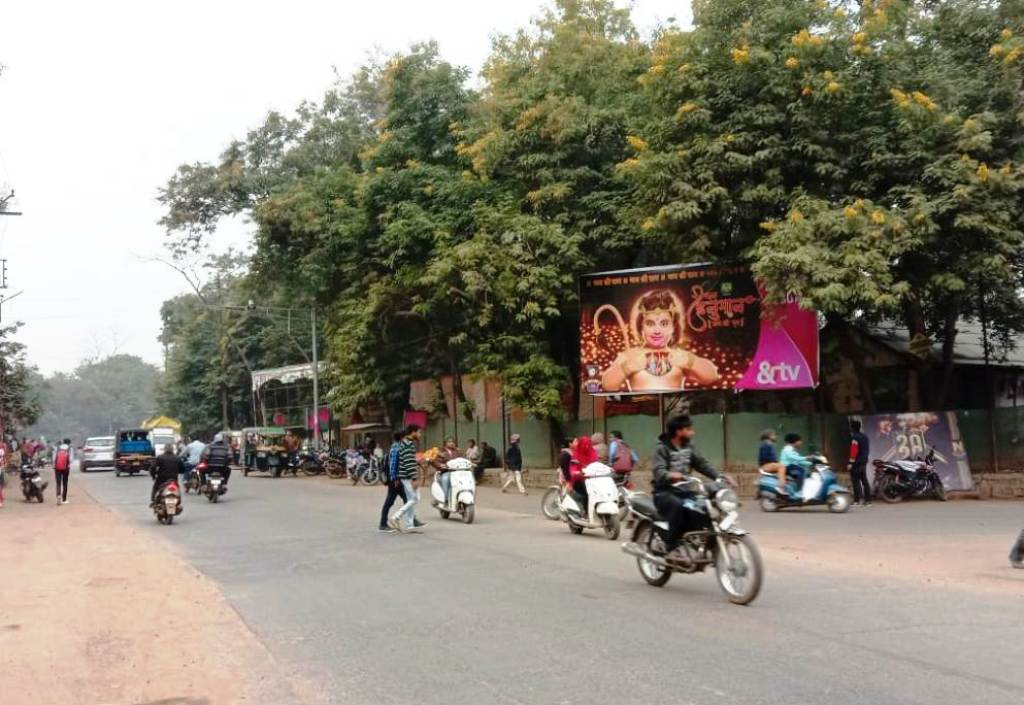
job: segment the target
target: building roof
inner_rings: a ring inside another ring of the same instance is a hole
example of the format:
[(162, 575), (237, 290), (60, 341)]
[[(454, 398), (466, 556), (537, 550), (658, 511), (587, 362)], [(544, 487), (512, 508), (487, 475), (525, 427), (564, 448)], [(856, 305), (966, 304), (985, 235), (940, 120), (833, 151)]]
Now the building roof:
[[(953, 355), (954, 365), (985, 365), (982, 337), (982, 326), (980, 322), (961, 319), (958, 323)], [(898, 352), (906, 354), (914, 354), (911, 350), (911, 337), (907, 328), (885, 323), (874, 326), (868, 326), (867, 331), (872, 338)], [(998, 348), (990, 333), (990, 343), (991, 347), (989, 364), (993, 366), (1024, 368), (1024, 335), (1015, 336), (1013, 348), (1007, 349)], [(934, 339), (928, 355), (932, 359), (941, 360), (942, 352), (942, 342)]]

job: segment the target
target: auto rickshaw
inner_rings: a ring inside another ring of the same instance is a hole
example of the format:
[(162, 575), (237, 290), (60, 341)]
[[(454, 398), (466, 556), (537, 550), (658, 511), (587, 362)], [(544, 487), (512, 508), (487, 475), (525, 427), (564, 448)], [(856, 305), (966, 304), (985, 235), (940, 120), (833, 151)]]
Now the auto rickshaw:
[(288, 469), (289, 463), (289, 456), (284, 441), (286, 430), (279, 427), (255, 427), (243, 429), (243, 440), (242, 453), (244, 466), (243, 473), (246, 477), (252, 471), (270, 472), (275, 477), (280, 477), (282, 473)]

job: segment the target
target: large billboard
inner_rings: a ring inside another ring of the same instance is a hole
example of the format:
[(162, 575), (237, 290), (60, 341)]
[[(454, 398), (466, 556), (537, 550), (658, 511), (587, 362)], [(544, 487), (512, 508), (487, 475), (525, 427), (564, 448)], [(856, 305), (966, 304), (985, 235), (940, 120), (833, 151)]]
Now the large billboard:
[(735, 389), (774, 390), (814, 387), (818, 384), (818, 332), (816, 312), (801, 309), (796, 302), (770, 306), (763, 301), (762, 292), (748, 270), (742, 266), (701, 264), (617, 271), (584, 275), (580, 281), (581, 317), (580, 327), (582, 389), (593, 395), (676, 393), (685, 390)]
[(881, 459), (885, 461), (908, 460), (925, 457), (931, 448), (935, 449), (935, 469), (947, 490), (969, 490), (974, 486), (965, 447), (961, 437), (955, 412), (908, 412), (901, 413), (870, 415), (862, 417), (863, 430), (870, 440), (870, 460)]

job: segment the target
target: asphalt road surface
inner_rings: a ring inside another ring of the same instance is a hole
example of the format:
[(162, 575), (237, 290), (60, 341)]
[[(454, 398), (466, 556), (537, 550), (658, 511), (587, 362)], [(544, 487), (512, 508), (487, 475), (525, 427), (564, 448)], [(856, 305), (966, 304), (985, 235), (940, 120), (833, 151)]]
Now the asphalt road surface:
[(641, 580), (634, 561), (596, 532), (578, 536), (539, 515), (539, 491), (524, 499), (482, 490), (475, 525), (443, 520), (422, 504), (418, 515), (430, 523), (423, 535), (385, 535), (375, 530), (384, 491), (321, 478), (232, 477), (230, 492), (216, 506), (190, 496), (174, 526), (158, 526), (148, 508), (149, 478), (75, 473), (72, 482), (84, 483), (95, 499), (151, 531), (157, 551), (163, 539), (177, 543), (194, 566), (218, 582), (229, 601), (281, 665), (314, 684), (324, 703), (426, 705), (656, 703), (715, 705), (828, 703), (1021, 705), (1024, 697), (1024, 572), (1009, 568), (1006, 553), (1024, 521), (1024, 504), (968, 501), (871, 507), (840, 516), (814, 510), (765, 516), (748, 502), (742, 516), (764, 552), (768, 576), (760, 598), (748, 608), (728, 604), (711, 575), (674, 576), (666, 588), (651, 588)]

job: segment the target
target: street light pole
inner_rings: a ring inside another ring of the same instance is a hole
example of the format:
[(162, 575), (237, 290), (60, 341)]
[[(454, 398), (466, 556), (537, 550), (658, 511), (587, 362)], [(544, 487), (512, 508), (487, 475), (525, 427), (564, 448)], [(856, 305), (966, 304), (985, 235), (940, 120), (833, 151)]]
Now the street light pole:
[(319, 405), (319, 373), (316, 310), (314, 305), (311, 309), (312, 357), (313, 405), (313, 431), (314, 449), (318, 451), (320, 450), (321, 439)]

